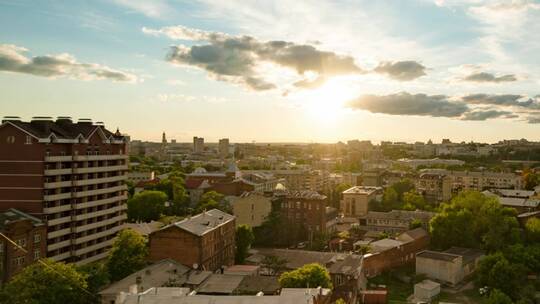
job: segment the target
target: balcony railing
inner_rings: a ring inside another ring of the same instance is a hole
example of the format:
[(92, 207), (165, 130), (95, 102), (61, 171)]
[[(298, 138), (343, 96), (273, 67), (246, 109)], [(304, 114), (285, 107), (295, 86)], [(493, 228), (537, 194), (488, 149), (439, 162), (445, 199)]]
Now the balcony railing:
[(125, 195), (121, 195), (109, 198), (81, 203), (76, 204), (75, 207), (77, 209), (88, 208), (105, 204), (113, 203), (115, 202), (127, 200), (127, 195), (123, 194)]
[(71, 209), (71, 205), (69, 204), (64, 204), (66, 205), (62, 205), (53, 207), (44, 208), (44, 213), (46, 214), (50, 214), (62, 212), (67, 211)]
[(124, 204), (110, 208), (102, 210), (76, 215), (75, 218), (77, 221), (96, 217), (124, 210), (128, 209), (126, 208), (128, 207)]
[(71, 228), (65, 228), (63, 229), (50, 232), (47, 233), (47, 237), (48, 239), (52, 239), (58, 237), (71, 233)]
[(58, 175), (70, 174), (72, 173), (72, 169), (70, 168), (64, 168), (60, 169), (48, 169), (44, 170), (44, 174), (49, 176)]
[(113, 182), (125, 180), (127, 179), (127, 175), (121, 175), (117, 176), (107, 177), (102, 178), (86, 179), (81, 180), (77, 180), (73, 182), (74, 186), (82, 186), (96, 184)]
[(87, 242), (96, 239), (113, 234), (123, 229), (123, 225), (119, 225), (110, 229), (100, 232), (80, 237), (76, 239), (75, 240), (75, 244), (79, 244)]
[(47, 201), (55, 201), (60, 200), (67, 199), (71, 198), (71, 192), (65, 192), (67, 193), (54, 194), (48, 195), (44, 195), (44, 200)]
[(68, 215), (68, 216), (58, 218), (49, 220), (47, 221), (47, 225), (49, 226), (53, 226), (61, 224), (70, 222), (71, 220), (71, 216)]
[(81, 265), (87, 264), (96, 261), (101, 260), (107, 257), (109, 252), (107, 251), (100, 253), (79, 261), (75, 262), (75, 264), (80, 266)]
[(66, 259), (70, 257), (71, 255), (70, 251), (53, 256), (48, 257), (54, 261), (61, 261)]
[(89, 252), (94, 251), (101, 248), (107, 247), (112, 245), (114, 241), (114, 239), (110, 239), (112, 240), (109, 240), (92, 245), (79, 249), (75, 251), (75, 255), (81, 255)]
[(119, 185), (121, 186), (117, 186), (106, 188), (101, 189), (89, 190), (76, 192), (72, 195), (77, 198), (81, 197), (98, 195), (110, 193), (114, 192), (127, 190), (127, 185)]
[(72, 158), (76, 161), (90, 161), (109, 160), (120, 160), (127, 159), (129, 155), (121, 154), (116, 154), (112, 155), (77, 155)]
[(123, 220), (127, 219), (127, 215), (126, 214), (122, 214), (120, 215), (110, 219), (97, 222), (89, 224), (79, 226), (74, 228), (74, 232), (77, 233), (91, 229), (109, 225), (117, 222)]
[(50, 241), (47, 247), (48, 252), (49, 251), (53, 251), (63, 247), (70, 246), (71, 244), (71, 240), (68, 239), (68, 240), (61, 241), (56, 243), (50, 243)]
[(50, 189), (66, 187), (71, 187), (72, 185), (72, 183), (69, 179), (68, 181), (52, 182), (48, 182), (44, 184), (44, 188), (46, 189)]
[(126, 165), (119, 165), (115, 166), (108, 166), (88, 167), (73, 168), (73, 173), (77, 174), (90, 173), (106, 172), (128, 170), (128, 166)]

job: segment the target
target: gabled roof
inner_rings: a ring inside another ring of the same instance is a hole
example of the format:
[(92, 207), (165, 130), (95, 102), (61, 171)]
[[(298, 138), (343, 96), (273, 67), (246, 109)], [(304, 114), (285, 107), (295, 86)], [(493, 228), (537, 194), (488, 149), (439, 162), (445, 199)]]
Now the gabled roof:
[(10, 208), (4, 212), (0, 213), (0, 230), (2, 230), (8, 225), (13, 222), (19, 221), (22, 220), (30, 220), (34, 226), (41, 226), (45, 224), (39, 219), (23, 212), (13, 208)]

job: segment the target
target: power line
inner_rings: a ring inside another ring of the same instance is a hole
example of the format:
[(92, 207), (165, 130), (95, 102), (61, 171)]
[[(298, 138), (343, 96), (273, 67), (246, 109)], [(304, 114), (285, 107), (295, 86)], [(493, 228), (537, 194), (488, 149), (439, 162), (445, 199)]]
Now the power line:
[[(69, 281), (72, 280), (61, 273), (45, 262), (41, 258), (37, 260), (37, 262), (46, 267), (60, 276)], [(28, 251), (24, 248), (8, 237), (1, 232), (0, 231), (0, 236), (4, 238), (10, 243), (26, 254), (28, 254)], [(89, 295), (90, 295), (97, 298), (97, 295), (94, 294), (88, 290), (76, 284), (77, 287)]]

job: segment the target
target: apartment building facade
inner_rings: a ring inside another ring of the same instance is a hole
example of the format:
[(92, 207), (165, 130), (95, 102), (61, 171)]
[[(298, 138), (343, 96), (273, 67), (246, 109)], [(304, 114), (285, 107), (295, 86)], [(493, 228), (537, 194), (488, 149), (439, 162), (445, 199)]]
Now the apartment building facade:
[(337, 221), (337, 209), (327, 206), (327, 197), (314, 191), (305, 190), (303, 191), (291, 191), (287, 192), (285, 199), (281, 204), (280, 211), (283, 219), (286, 219), (288, 223), (296, 226), (305, 228), (308, 233), (318, 233), (329, 234), (334, 231)]
[(213, 209), (166, 226), (154, 232), (149, 235), (149, 245), (150, 249), (149, 260), (156, 262), (163, 259), (172, 259), (180, 263), (200, 269), (214, 271), (224, 266), (229, 266), (234, 264), (235, 251), (235, 236), (236, 222), (234, 216), (221, 211), (217, 209)]
[[(4, 212), (0, 212), (0, 231), (5, 237), (0, 237), (0, 287), (25, 267), (46, 256), (46, 226), (42, 221), (35, 217), (29, 215), (14, 208), (10, 208)], [(18, 246), (13, 245), (10, 241), (15, 242)], [(17, 246), (23, 247), (23, 250)]]
[(436, 203), (446, 202), (450, 200), (452, 196), (452, 181), (451, 177), (444, 173), (431, 172), (426, 172), (420, 174), (415, 183), (416, 190), (423, 195), (425, 200), (429, 202), (438, 202)]
[(378, 187), (354, 186), (342, 192), (342, 199), (340, 203), (340, 211), (347, 217), (357, 217), (364, 216), (368, 213), (369, 203), (371, 200), (375, 199), (378, 195), (382, 194), (382, 188)]
[(81, 119), (76, 123), (68, 117), (60, 117), (55, 121), (48, 117), (35, 117), (29, 122), (24, 122), (17, 118), (11, 117), (3, 120), (0, 126), (0, 192), (0, 211), (15, 208), (43, 220), (47, 227), (47, 257), (57, 261), (75, 262), (79, 264), (83, 264), (104, 258), (118, 231), (122, 229), (126, 216), (127, 187), (125, 183), (128, 168), (127, 139), (118, 132), (114, 133), (107, 130), (102, 123), (94, 123), (87, 119)]

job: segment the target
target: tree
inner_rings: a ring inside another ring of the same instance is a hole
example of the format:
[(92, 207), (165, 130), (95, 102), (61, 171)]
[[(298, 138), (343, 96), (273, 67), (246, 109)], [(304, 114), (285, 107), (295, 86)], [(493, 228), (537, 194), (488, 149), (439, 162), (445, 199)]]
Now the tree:
[(148, 252), (147, 250), (146, 241), (144, 237), (135, 231), (130, 229), (125, 229), (119, 233), (110, 251), (107, 266), (112, 281), (117, 281), (134, 272), (143, 268), (146, 264), (145, 260)]
[(498, 289), (515, 300), (519, 297), (519, 292), (522, 287), (526, 285), (527, 277), (527, 271), (526, 267), (520, 264), (514, 264), (509, 262), (502, 253), (498, 252), (487, 256), (481, 260), (477, 271), (476, 280), (477, 285), (482, 287), (487, 286), (493, 289)]
[(271, 271), (271, 275), (276, 275), (282, 272), (282, 271), (286, 269), (286, 265), (288, 261), (286, 259), (277, 257), (278, 256), (265, 256), (261, 263), (263, 267), (268, 269)]
[[(101, 262), (97, 262), (84, 265), (77, 268), (77, 270), (85, 276), (88, 287), (88, 291), (95, 295), (105, 286), (109, 284), (110, 280), (108, 270), (105, 264)], [(98, 304), (99, 302), (96, 296), (90, 296), (87, 303), (93, 303)]]
[(381, 211), (388, 211), (392, 210), (394, 206), (398, 205), (398, 198), (399, 200), (398, 194), (394, 188), (393, 187), (389, 187), (384, 190), (382, 202), (381, 206), (383, 210)]
[(423, 223), (420, 219), (415, 219), (409, 224), (409, 228), (410, 230), (423, 227), (424, 224)]
[(430, 224), (431, 243), (434, 248), (444, 250), (453, 246), (470, 247), (475, 247), (477, 244), (473, 230), (474, 215), (469, 210), (461, 210), (459, 211), (443, 211), (431, 219)]
[(279, 278), (279, 282), (282, 288), (316, 288), (314, 287), (331, 288), (332, 286), (330, 276), (328, 270), (319, 264), (315, 263), (311, 264), (307, 264), (295, 270), (283, 273)]
[(417, 210), (415, 209), (425, 210), (426, 206), (426, 201), (425, 203), (424, 197), (415, 191), (408, 191), (403, 194), (403, 198), (404, 208), (406, 210)]
[(215, 191), (210, 191), (205, 193), (201, 196), (201, 197), (196, 209), (196, 213), (200, 213), (206, 210), (217, 209), (222, 210), (220, 211), (228, 212), (230, 211), (228, 207), (223, 203), (224, 197), (225, 196)]
[(540, 219), (536, 218), (532, 218), (526, 221), (525, 228), (526, 236), (529, 243), (538, 242), (540, 242)]
[(484, 302), (487, 304), (512, 304), (513, 302), (511, 298), (501, 291), (497, 289), (495, 289), (490, 292), (488, 299)]
[(235, 262), (238, 264), (243, 264), (248, 254), (249, 249), (254, 240), (254, 235), (252, 229), (247, 225), (239, 225), (236, 230), (236, 249)]
[(536, 174), (529, 169), (525, 170), (524, 171), (522, 177), (524, 184), (524, 188), (527, 190), (534, 190), (534, 188), (540, 184), (540, 174)]
[(60, 303), (68, 303), (79, 304), (88, 303), (88, 297), (93, 296), (86, 290), (88, 287), (85, 274), (79, 273), (73, 264), (67, 264), (50, 260), (42, 260), (44, 263), (35, 263), (25, 268), (10, 281), (5, 285), (0, 294), (1, 303), (53, 304)]
[(132, 198), (128, 202), (128, 208), (127, 212), (129, 221), (138, 221), (149, 222), (153, 220), (158, 220), (160, 216), (165, 209), (165, 203), (167, 200), (167, 196), (165, 193), (158, 191), (144, 191), (137, 194)]
[(395, 183), (391, 186), (396, 192), (398, 196), (397, 199), (399, 201), (403, 201), (403, 195), (407, 192), (414, 190), (415, 188), (414, 184), (411, 180), (407, 179), (403, 179), (400, 181)]

